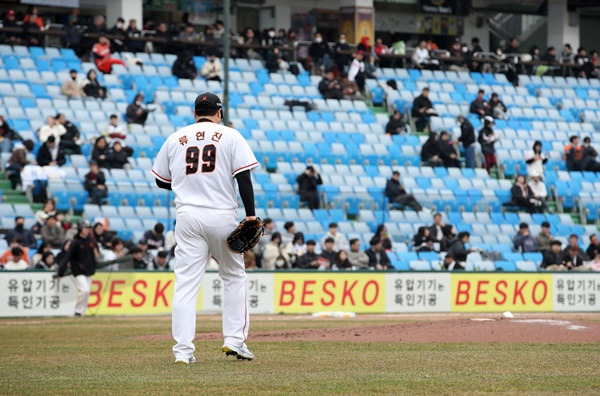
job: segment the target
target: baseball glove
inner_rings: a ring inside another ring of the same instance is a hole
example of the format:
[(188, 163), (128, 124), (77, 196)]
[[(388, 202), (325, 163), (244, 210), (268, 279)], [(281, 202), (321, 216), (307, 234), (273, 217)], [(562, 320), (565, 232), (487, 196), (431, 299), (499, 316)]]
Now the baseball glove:
[(227, 245), (230, 250), (235, 253), (242, 253), (253, 248), (257, 244), (264, 232), (265, 227), (261, 219), (257, 217), (256, 219), (252, 220), (243, 219), (235, 230), (231, 232), (227, 239)]

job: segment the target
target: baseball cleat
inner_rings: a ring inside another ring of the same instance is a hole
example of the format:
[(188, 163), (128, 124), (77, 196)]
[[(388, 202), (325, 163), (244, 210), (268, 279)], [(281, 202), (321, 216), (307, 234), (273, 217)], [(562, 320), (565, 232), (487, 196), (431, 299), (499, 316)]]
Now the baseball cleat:
[(254, 355), (249, 350), (244, 343), (242, 347), (238, 347), (231, 344), (223, 344), (222, 350), (227, 356), (232, 355), (236, 357), (241, 360), (254, 360)]
[(185, 364), (196, 363), (196, 360), (194, 356), (190, 357), (192, 358), (177, 358), (175, 361), (176, 364), (181, 364), (179, 365)]

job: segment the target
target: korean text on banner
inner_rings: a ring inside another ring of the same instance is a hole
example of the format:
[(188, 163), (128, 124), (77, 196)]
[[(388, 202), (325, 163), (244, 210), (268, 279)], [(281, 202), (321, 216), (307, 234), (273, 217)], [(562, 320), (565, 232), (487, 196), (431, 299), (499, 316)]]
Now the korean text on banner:
[(449, 297), (451, 281), (450, 283), (450, 273), (389, 273), (385, 275), (386, 277), (386, 308), (385, 312), (450, 312), (450, 302)]
[(553, 274), (554, 286), (554, 311), (594, 311), (596, 312), (600, 310), (600, 274), (596, 273), (583, 273), (561, 274), (557, 273)]
[(553, 307), (552, 297), (553, 289), (552, 274), (521, 274), (513, 273), (509, 274), (493, 273), (469, 273), (459, 274), (454, 272), (451, 276), (451, 310), (457, 312), (499, 312), (508, 310), (515, 311), (552, 311)]
[(385, 312), (385, 275), (374, 273), (348, 273), (332, 272), (328, 273), (274, 273), (275, 302), (275, 313), (299, 313), (325, 311), (349, 311), (361, 313), (369, 312), (378, 313)]

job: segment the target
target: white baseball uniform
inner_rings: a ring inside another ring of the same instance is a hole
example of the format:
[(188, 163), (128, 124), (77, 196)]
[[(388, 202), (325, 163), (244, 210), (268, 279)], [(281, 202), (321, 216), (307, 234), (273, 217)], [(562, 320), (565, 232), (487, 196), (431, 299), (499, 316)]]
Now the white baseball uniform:
[(259, 164), (249, 145), (237, 130), (210, 122), (201, 122), (182, 128), (170, 136), (162, 146), (155, 160), (152, 171), (158, 180), (171, 184), (177, 209), (175, 235), (177, 245), (175, 249), (176, 264), (174, 269), (176, 280), (172, 305), (172, 332), (176, 345), (172, 348), (176, 358), (190, 359), (196, 349), (193, 343), (196, 329), (196, 306), (198, 293), (211, 254), (219, 263), (219, 274), (224, 283), (223, 322), (223, 334), (226, 343), (241, 347), (247, 338), (249, 326), (249, 319), (246, 297), (246, 275), (242, 255), (231, 253), (226, 244), (227, 235), (237, 226), (237, 197), (234, 176), (242, 171), (255, 169)]

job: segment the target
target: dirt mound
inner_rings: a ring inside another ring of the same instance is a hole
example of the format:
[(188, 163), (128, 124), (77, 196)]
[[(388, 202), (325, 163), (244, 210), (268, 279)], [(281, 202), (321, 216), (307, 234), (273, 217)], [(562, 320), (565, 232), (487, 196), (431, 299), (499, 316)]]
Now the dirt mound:
[[(249, 340), (256, 341), (339, 341), (362, 342), (407, 342), (414, 343), (437, 342), (522, 342), (541, 343), (600, 342), (600, 322), (576, 321), (570, 320), (533, 318), (505, 319), (491, 319), (478, 317), (471, 319), (464, 319), (405, 322), (387, 325), (318, 329), (252, 332)], [(198, 333), (196, 340), (222, 340), (222, 333)], [(163, 340), (170, 339), (170, 335), (160, 335), (143, 336), (136, 339), (151, 340)]]

